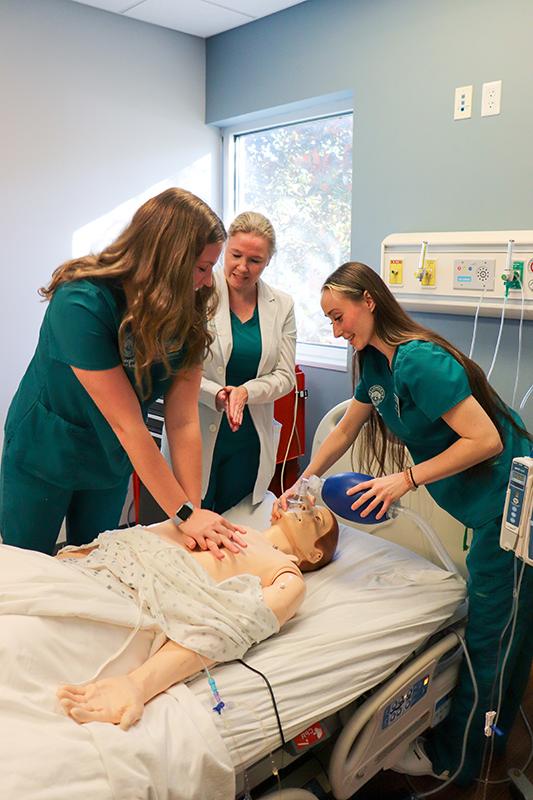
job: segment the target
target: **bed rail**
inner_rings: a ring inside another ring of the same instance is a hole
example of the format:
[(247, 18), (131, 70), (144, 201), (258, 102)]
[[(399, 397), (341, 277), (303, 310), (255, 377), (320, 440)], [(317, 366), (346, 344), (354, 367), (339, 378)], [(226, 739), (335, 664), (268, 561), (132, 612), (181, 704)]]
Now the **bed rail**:
[[(410, 743), (422, 732), (445, 716), (450, 693), (456, 683), (461, 653), (458, 636), (452, 631), (415, 658), (388, 681), (360, 706), (345, 725), (338, 738), (330, 758), (329, 779), (336, 800), (346, 800), (379, 771), (390, 767), (399, 759)], [(439, 668), (445, 658), (447, 667)]]

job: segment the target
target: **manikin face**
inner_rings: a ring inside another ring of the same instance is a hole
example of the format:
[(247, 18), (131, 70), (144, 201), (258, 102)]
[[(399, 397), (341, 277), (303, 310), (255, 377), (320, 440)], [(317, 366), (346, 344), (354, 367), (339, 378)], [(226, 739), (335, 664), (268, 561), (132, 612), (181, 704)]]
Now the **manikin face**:
[(204, 286), (209, 287), (212, 285), (212, 271), (214, 266), (218, 260), (222, 249), (222, 243), (214, 243), (206, 246), (200, 255), (195, 265), (193, 275), (193, 284), (195, 292)]
[(229, 238), (226, 247), (224, 257), (224, 273), (229, 287), (238, 291), (254, 287), (270, 259), (269, 250), (269, 244), (266, 238), (250, 233), (237, 233)]
[(341, 293), (325, 289), (322, 294), (321, 305), (325, 315), (332, 321), (333, 334), (336, 338), (343, 337), (358, 351), (367, 346), (374, 338), (374, 319), (373, 312), (376, 304), (366, 291), (360, 301), (352, 300)]
[(280, 527), (289, 543), (291, 552), (298, 557), (298, 562), (307, 561), (314, 564), (319, 562), (322, 558), (322, 551), (315, 547), (315, 542), (328, 532), (332, 526), (332, 516), (326, 509), (318, 506), (309, 510), (281, 512), (281, 517), (275, 524)]

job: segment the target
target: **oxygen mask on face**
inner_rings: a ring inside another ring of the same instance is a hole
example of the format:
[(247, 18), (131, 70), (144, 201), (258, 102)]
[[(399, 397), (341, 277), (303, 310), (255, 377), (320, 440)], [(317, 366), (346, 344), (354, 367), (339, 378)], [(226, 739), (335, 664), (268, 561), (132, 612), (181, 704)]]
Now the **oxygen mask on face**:
[(323, 480), (314, 475), (307, 478), (305, 477), (300, 478), (296, 486), (296, 494), (287, 499), (287, 511), (300, 513), (304, 511), (310, 512), (320, 497), (320, 492)]

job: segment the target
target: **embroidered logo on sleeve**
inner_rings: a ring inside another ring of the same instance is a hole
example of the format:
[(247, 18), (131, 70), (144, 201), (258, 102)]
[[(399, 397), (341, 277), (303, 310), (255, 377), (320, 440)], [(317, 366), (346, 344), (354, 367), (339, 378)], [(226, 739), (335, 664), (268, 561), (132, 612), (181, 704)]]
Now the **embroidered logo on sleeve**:
[(383, 387), (379, 385), (372, 385), (368, 391), (369, 397), (372, 403), (375, 407), (379, 406), (384, 399), (386, 394)]
[(135, 368), (135, 349), (133, 336), (130, 330), (127, 330), (125, 334), (123, 348), (122, 361), (124, 366), (128, 368)]

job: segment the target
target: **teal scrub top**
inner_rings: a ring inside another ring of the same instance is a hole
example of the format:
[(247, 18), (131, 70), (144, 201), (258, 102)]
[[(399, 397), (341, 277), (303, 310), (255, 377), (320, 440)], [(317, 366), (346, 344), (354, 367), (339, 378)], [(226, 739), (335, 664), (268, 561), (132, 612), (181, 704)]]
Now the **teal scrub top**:
[[(372, 346), (367, 346), (364, 351), (362, 374), (354, 395), (358, 401), (372, 404), (387, 426), (406, 446), (416, 464), (438, 455), (460, 438), (441, 417), (472, 393), (465, 370), (453, 356), (441, 346), (428, 341), (412, 340), (397, 347), (390, 367), (385, 356)], [(488, 474), (473, 475), (465, 471), (427, 485), (427, 489), (438, 504), (467, 527), (474, 528), (483, 525), (502, 514), (512, 458), (529, 454), (530, 445), (526, 437), (520, 435), (502, 415), (500, 420), (504, 438), (504, 450), (495, 460)], [(519, 416), (511, 410), (507, 409), (516, 421), (524, 426)]]
[[(226, 385), (238, 386), (256, 377), (262, 351), (262, 342), (258, 310), (256, 305), (252, 318), (243, 323), (231, 310), (230, 314), (233, 346), (231, 355), (226, 368)], [(235, 433), (231, 431), (225, 414), (223, 415), (216, 444), (217, 454), (224, 453), (232, 453), (235, 449), (250, 445), (257, 441), (257, 433), (247, 405), (244, 410), (242, 425)]]
[[(51, 298), (42, 323), (37, 348), (9, 409), (5, 429), (10, 457), (21, 469), (59, 487), (73, 490), (110, 488), (121, 483), (132, 470), (130, 461), (111, 427), (72, 371), (71, 366), (86, 370), (106, 370), (122, 365), (135, 390), (133, 341), (127, 337), (122, 358), (119, 350), (118, 331), (126, 306), (124, 291), (110, 282), (96, 279), (84, 279), (61, 284)], [(164, 365), (159, 361), (151, 367), (152, 387), (150, 398), (139, 401), (144, 420), (151, 402), (165, 395), (173, 380), (173, 374), (167, 375)], [(178, 368), (183, 356), (182, 351), (171, 354), (169, 358), (172, 372)]]

